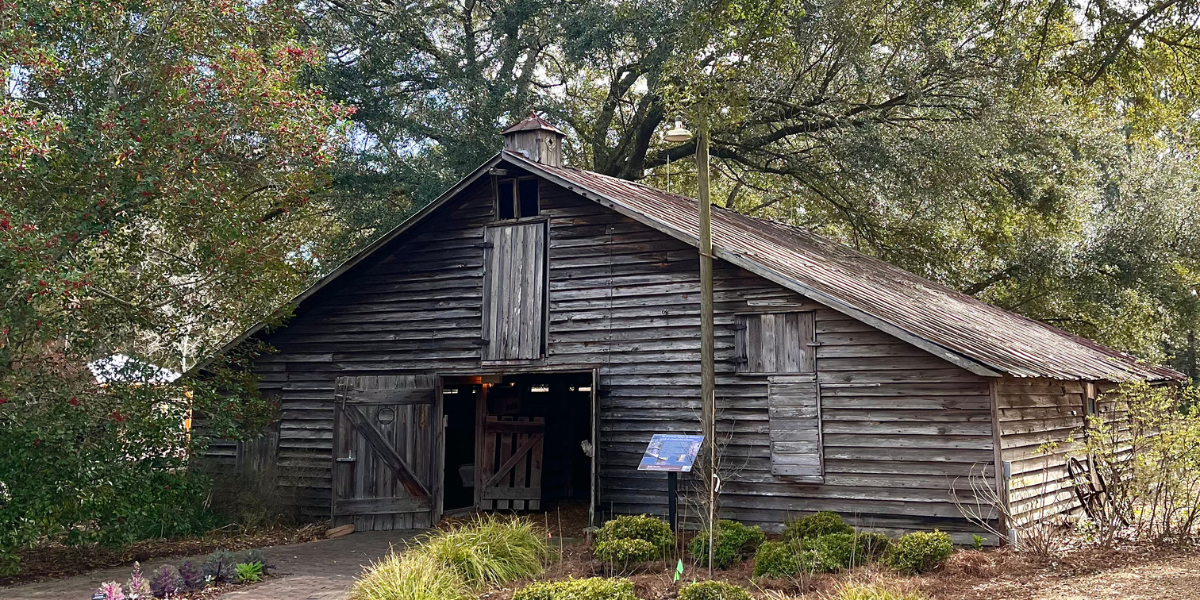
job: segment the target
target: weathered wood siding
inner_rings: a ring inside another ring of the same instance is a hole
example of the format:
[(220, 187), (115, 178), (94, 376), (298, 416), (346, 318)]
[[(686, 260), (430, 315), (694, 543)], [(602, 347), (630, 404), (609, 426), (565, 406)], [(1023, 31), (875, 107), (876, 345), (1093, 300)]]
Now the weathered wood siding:
[(1047, 379), (1026, 379), (1006, 377), (994, 381), (997, 418), (1000, 435), (1002, 460), (1011, 463), (1011, 474), (1008, 484), (1010, 509), (1014, 523), (1018, 527), (1032, 521), (1051, 517), (1077, 508), (1079, 504), (1072, 491), (1065, 463), (1071, 455), (1078, 455), (1083, 444), (1086, 404), (1085, 383)]
[[(988, 380), (720, 260), (715, 266), (717, 400), (727, 476), (723, 484), (722, 515), (778, 530), (786, 518), (817, 510), (837, 510), (859, 524), (891, 532), (940, 527), (967, 543), (971, 532), (947, 494), (951, 484), (994, 460)], [(666, 514), (665, 476), (634, 470), (652, 432), (697, 430), (699, 410), (699, 280), (695, 249), (552, 184), (542, 182), (542, 214), (549, 219), (547, 367), (599, 368), (601, 509)], [(280, 392), (284, 411), (279, 453), (284, 483), (303, 491), (310, 512), (328, 513), (334, 383), (337, 375), (480, 371), (484, 233), (492, 208), (489, 186), (475, 185), (413, 229), (378, 259), (350, 272), (309, 301), (288, 326), (267, 337), (280, 351), (257, 362), (264, 388)], [(799, 482), (772, 475), (767, 374), (739, 375), (734, 341), (739, 313), (814, 311), (816, 366), (823, 421), (823, 484)]]

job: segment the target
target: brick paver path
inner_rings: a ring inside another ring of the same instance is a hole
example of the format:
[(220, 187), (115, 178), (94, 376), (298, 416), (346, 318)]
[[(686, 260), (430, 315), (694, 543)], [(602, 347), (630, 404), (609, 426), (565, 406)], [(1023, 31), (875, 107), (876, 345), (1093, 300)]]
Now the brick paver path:
[[(362, 566), (385, 555), (393, 544), (398, 546), (417, 532), (358, 532), (338, 539), (264, 548), (267, 558), (274, 566), (275, 577), (258, 585), (237, 588), (220, 596), (220, 600), (343, 600), (352, 581), (361, 571)], [(110, 580), (125, 581), (129, 578), (129, 567), (95, 571), (85, 575), (12, 587), (0, 587), (0, 600), (87, 600), (101, 582)], [(184, 559), (154, 560), (142, 566), (146, 574), (168, 562), (176, 564)]]

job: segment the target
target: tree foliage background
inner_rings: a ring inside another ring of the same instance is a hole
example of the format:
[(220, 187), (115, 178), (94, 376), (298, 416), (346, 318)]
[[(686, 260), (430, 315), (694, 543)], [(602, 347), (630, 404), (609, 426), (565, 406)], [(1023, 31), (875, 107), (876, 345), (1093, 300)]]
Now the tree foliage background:
[(1195, 374), (1197, 223), (1195, 133), (1198, 2), (1179, 1), (1117, 3), (1061, 0), (916, 2), (898, 0), (610, 2), (474, 1), (371, 2), (315, 2), (306, 13), (311, 35), (333, 51), (322, 81), (336, 98), (356, 107), (355, 143), (334, 189), (355, 204), (346, 214), (349, 236), (371, 237), (424, 203), (501, 147), (497, 130), (532, 109), (543, 112), (567, 129), (571, 164), (664, 187), (667, 160), (671, 160), (676, 192), (693, 191), (693, 144), (667, 145), (660, 135), (677, 115), (693, 123), (702, 97), (711, 121), (717, 201), (734, 210), (803, 225), (978, 297)]
[[(314, 278), (412, 213), (502, 147), (497, 131), (535, 109), (566, 129), (570, 164), (629, 179), (693, 193), (693, 144), (668, 145), (661, 134), (677, 115), (694, 128), (701, 116), (711, 122), (716, 201), (729, 209), (805, 226), (978, 297), (1195, 375), (1200, 247), (1197, 133), (1200, 0), (954, 0), (671, 0), (360, 0), (123, 0), (102, 4), (72, 0), (0, 0), (0, 274), (0, 447), (14, 450), (0, 457), (0, 568), (14, 569), (13, 549), (48, 539), (112, 542), (204, 527), (203, 481), (180, 478), (193, 439), (180, 434), (182, 415), (211, 413), (220, 435), (253, 435), (272, 414), (233, 359), (210, 380), (162, 383), (147, 364), (184, 371), (252, 323), (286, 317), (276, 310)], [(120, 352), (138, 359), (125, 379), (99, 386), (85, 365)]]

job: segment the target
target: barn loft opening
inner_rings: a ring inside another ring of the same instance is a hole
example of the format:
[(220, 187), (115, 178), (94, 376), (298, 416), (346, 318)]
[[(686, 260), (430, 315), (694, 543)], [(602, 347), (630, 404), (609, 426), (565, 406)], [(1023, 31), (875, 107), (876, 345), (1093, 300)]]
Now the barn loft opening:
[(448, 512), (476, 507), (485, 510), (544, 510), (563, 503), (588, 503), (592, 491), (592, 373), (534, 373), (481, 377), (444, 378), (443, 403), (446, 422), (444, 510)]

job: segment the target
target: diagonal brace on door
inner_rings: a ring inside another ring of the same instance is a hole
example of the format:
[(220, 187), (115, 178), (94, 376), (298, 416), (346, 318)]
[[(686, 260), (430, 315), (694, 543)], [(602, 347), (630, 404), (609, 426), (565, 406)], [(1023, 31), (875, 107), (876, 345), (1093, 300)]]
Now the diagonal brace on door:
[(416, 497), (430, 497), (430, 493), (423, 483), (414, 475), (402, 458), (388, 442), (381, 432), (352, 404), (341, 403), (337, 405), (343, 414), (393, 471), (409, 494)]
[(506, 476), (543, 438), (543, 434), (539, 433), (531, 436), (520, 445), (516, 450), (482, 486), (485, 490), (494, 486), (500, 482), (502, 478)]

